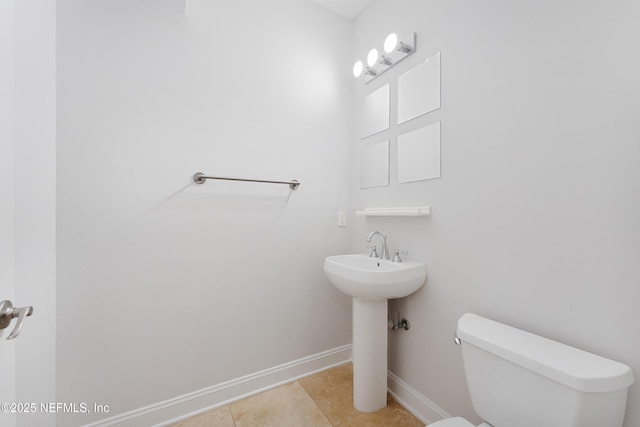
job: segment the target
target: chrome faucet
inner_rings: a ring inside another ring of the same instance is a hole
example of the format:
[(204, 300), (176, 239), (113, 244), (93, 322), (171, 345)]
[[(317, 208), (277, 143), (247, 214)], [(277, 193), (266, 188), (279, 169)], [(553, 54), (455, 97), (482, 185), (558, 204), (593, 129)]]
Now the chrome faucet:
[(366, 242), (370, 243), (372, 238), (372, 237), (376, 235), (380, 237), (382, 245), (381, 247), (381, 251), (380, 258), (382, 259), (389, 260), (390, 258), (388, 253), (388, 249), (386, 239), (386, 238), (388, 238), (378, 231), (372, 231), (368, 236), (366, 240)]

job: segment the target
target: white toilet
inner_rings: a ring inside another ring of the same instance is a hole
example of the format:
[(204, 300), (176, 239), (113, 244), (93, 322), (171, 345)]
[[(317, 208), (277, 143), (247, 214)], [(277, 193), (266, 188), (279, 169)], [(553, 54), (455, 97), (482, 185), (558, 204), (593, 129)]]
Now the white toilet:
[[(624, 418), (628, 388), (634, 381), (631, 369), (626, 365), (469, 313), (459, 318), (456, 343), (461, 343), (468, 387), (474, 409), (485, 421), (480, 427), (622, 427)], [(463, 418), (456, 417), (432, 423), (428, 427), (475, 427)]]

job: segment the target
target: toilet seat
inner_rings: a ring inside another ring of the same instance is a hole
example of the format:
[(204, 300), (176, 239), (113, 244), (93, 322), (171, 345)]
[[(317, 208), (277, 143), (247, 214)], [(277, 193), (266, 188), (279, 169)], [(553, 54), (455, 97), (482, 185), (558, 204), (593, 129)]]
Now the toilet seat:
[(477, 427), (472, 424), (463, 418), (459, 417), (454, 417), (456, 418), (451, 418), (439, 421), (435, 423), (429, 424), (428, 427)]

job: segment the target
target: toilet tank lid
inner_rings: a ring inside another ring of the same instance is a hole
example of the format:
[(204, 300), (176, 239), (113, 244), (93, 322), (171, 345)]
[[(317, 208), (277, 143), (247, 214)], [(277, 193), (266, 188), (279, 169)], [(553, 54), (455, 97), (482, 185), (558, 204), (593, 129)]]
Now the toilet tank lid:
[(584, 392), (608, 392), (626, 388), (634, 382), (633, 373), (627, 365), (512, 327), (468, 312), (458, 320), (457, 335), (462, 341), (482, 349), (569, 387)]

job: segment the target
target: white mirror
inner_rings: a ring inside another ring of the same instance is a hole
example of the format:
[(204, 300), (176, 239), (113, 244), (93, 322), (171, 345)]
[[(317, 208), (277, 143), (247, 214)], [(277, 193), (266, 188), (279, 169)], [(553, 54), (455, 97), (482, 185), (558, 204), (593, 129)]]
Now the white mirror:
[(437, 122), (399, 136), (397, 142), (397, 163), (398, 183), (403, 183), (436, 178), (440, 177), (440, 122)]
[(440, 52), (428, 59), (402, 75), (398, 79), (398, 123), (402, 123), (424, 114), (440, 108)]
[(369, 188), (389, 185), (389, 139), (360, 149), (360, 188)]
[(389, 84), (378, 89), (367, 96), (362, 100), (361, 107), (361, 138), (364, 138), (389, 128)]

